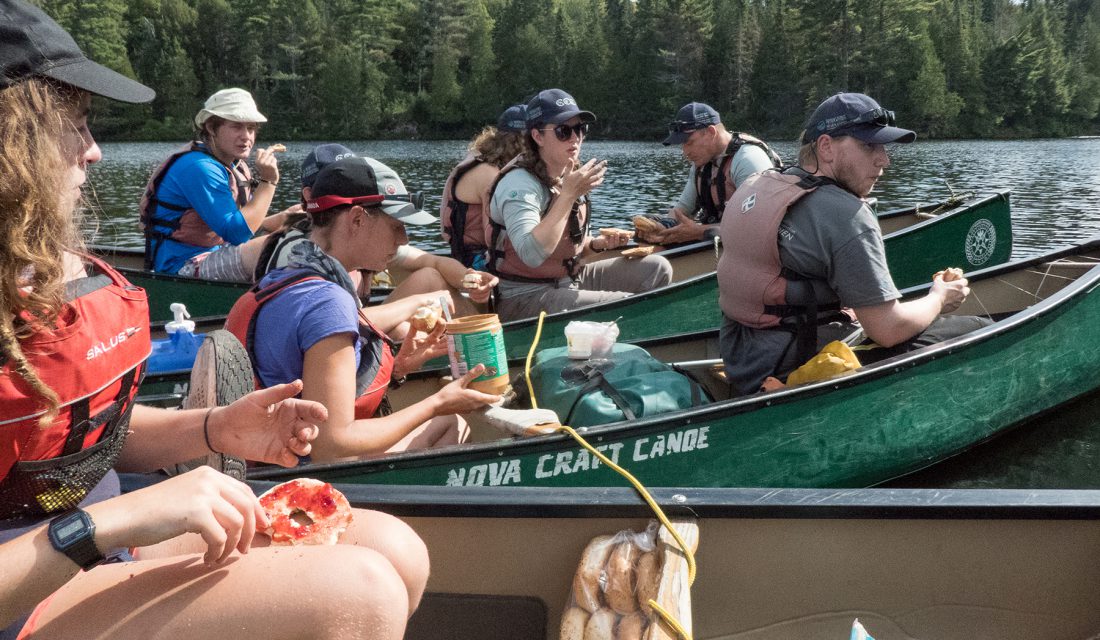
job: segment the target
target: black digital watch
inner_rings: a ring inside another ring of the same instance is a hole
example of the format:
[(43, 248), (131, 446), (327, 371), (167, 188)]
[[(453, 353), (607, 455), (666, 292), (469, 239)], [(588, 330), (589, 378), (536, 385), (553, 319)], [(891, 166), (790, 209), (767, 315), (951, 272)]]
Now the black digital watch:
[(85, 571), (103, 562), (106, 558), (96, 545), (94, 540), (95, 530), (95, 524), (88, 513), (77, 508), (66, 512), (52, 519), (48, 527), (48, 538), (54, 549), (64, 554)]

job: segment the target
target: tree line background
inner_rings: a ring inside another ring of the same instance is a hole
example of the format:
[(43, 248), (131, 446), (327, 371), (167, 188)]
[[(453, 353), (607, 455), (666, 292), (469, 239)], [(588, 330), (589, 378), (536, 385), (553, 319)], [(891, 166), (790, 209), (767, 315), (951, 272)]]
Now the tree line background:
[(563, 87), (598, 116), (597, 131), (601, 137), (653, 139), (661, 134), (679, 106), (694, 99), (718, 108), (728, 128), (793, 139), (809, 112), (823, 98), (839, 90), (864, 91), (897, 112), (899, 123), (929, 137), (1020, 137), (1088, 134), (1100, 128), (1100, 3), (1081, 0), (44, 0), (38, 3), (70, 31), (89, 56), (154, 88), (159, 94), (149, 106), (99, 105), (95, 128), (100, 139), (183, 139), (204, 99), (218, 89), (236, 85), (250, 90), (269, 119), (264, 136), (284, 139), (463, 138), (495, 119), (501, 110), (542, 88)]

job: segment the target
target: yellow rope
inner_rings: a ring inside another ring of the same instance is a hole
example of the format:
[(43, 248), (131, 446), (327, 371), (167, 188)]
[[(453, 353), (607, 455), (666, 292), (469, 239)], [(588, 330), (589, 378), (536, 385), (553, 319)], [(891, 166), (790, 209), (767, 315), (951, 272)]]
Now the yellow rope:
[[(653, 511), (657, 518), (670, 534), (680, 548), (688, 563), (688, 588), (694, 583), (696, 573), (696, 565), (694, 554), (670, 522), (666, 515), (647, 490), (631, 473), (618, 465), (586, 441), (578, 432), (564, 424), (556, 429), (573, 437), (578, 443), (611, 469), (623, 476), (640, 495)], [(531, 401), (532, 408), (538, 408), (531, 380), (531, 364), (541, 333), (546, 312), (542, 311), (539, 316), (535, 335), (525, 363), (525, 378)], [(651, 598), (648, 603), (661, 619), (673, 629), (679, 637), (685, 640), (692, 640), (692, 637), (675, 618)]]

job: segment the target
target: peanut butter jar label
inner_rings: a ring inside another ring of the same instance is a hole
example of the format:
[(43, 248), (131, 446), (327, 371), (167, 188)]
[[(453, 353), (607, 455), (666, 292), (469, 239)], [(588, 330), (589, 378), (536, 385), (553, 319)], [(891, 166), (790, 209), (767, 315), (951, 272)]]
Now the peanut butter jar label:
[(451, 360), (451, 370), (454, 377), (462, 376), (478, 364), (484, 364), (487, 370), (473, 382), (484, 382), (508, 375), (508, 369), (502, 329), (497, 328), (469, 333), (447, 334), (449, 350), (453, 356)]

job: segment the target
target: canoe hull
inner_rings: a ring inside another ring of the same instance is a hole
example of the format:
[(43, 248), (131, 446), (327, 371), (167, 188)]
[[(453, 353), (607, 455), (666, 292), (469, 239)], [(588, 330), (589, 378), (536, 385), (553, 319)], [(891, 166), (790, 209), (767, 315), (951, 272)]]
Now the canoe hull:
[[(1100, 316), (1100, 270), (1097, 266), (1054, 295), (1010, 319), (980, 331), (868, 367), (846, 377), (800, 388), (584, 430), (586, 439), (649, 486), (739, 487), (856, 487), (874, 485), (933, 464), (988, 439), (1021, 422), (1100, 387), (1095, 372), (1100, 365), (1100, 328), (1093, 319)], [(434, 451), (402, 454), (380, 460), (312, 466), (309, 473), (325, 480), (379, 484), (579, 487), (618, 486), (623, 480), (564, 435), (518, 440), (503, 440)], [(293, 472), (264, 469), (257, 477), (289, 477)]]
[[(1100, 613), (1093, 600), (1100, 585), (1100, 568), (1093, 559), (1100, 542), (1100, 491), (795, 490), (678, 489), (653, 492), (672, 517), (694, 517), (699, 525), (698, 574), (691, 591), (693, 632), (696, 639), (846, 638), (855, 617), (879, 640), (922, 638), (1021, 640), (1042, 637), (1093, 639), (1100, 630)], [(344, 487), (353, 504), (394, 513), (409, 523), (426, 542), (433, 566), (426, 599), (413, 618), (406, 637), (411, 640), (513, 638), (557, 638), (558, 625), (582, 549), (594, 536), (644, 528), (651, 515), (630, 489), (582, 490)]]

